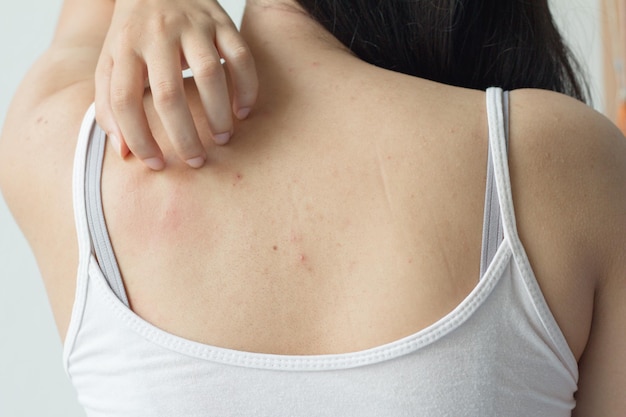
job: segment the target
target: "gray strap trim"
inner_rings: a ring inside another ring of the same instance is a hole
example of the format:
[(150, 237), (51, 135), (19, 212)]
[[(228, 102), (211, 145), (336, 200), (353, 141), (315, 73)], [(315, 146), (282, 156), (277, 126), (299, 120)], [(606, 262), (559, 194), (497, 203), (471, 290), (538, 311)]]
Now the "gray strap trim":
[(101, 178), (106, 139), (106, 135), (99, 126), (95, 124), (90, 140), (87, 157), (85, 185), (85, 194), (88, 224), (92, 242), (93, 250), (102, 271), (112, 290), (128, 308), (129, 304), (121, 275), (107, 230), (102, 204), (101, 193)]
[[(500, 245), (504, 238), (504, 231), (501, 216), (500, 206), (495, 181), (492, 151), (492, 145), (488, 146), (488, 161), (485, 200), (483, 226), (483, 231), (481, 255), (480, 274), (481, 280), (492, 261)], [(503, 117), (506, 128), (505, 142), (508, 151), (509, 121), (508, 92), (504, 92), (504, 103)], [(489, 113), (487, 117), (492, 117)]]

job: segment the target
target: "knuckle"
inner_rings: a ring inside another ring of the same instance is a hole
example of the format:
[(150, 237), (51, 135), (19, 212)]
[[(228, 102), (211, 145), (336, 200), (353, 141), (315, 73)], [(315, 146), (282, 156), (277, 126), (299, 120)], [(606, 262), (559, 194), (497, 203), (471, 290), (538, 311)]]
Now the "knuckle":
[(155, 83), (152, 87), (152, 92), (154, 100), (157, 105), (165, 106), (173, 104), (177, 102), (180, 98), (182, 93), (178, 87), (178, 85), (175, 81), (169, 80), (163, 80)]
[(133, 23), (128, 22), (124, 24), (119, 27), (117, 34), (114, 38), (116, 44), (118, 48), (123, 50), (131, 48), (133, 44), (133, 40), (137, 38), (137, 34), (138, 30)]
[(147, 28), (147, 32), (152, 35), (163, 36), (169, 36), (171, 33), (171, 29), (179, 28), (184, 26), (186, 24), (184, 15), (180, 14), (170, 14), (161, 12), (154, 15), (151, 18), (146, 24)]
[(237, 45), (233, 50), (231, 54), (231, 59), (235, 64), (240, 65), (246, 66), (250, 64), (252, 60), (251, 54), (248, 49), (245, 45)]
[(227, 13), (217, 12), (216, 12), (211, 15), (211, 19), (214, 23), (215, 26), (219, 26), (231, 29), (235, 27), (232, 20)]
[(116, 109), (123, 110), (130, 108), (136, 101), (136, 97), (132, 92), (125, 88), (117, 87), (111, 89), (111, 94), (110, 98), (111, 102), (111, 106)]
[(193, 70), (194, 77), (203, 78), (212, 78), (218, 76), (222, 71), (222, 67), (220, 62), (214, 58), (210, 56), (199, 56), (197, 61), (192, 70)]

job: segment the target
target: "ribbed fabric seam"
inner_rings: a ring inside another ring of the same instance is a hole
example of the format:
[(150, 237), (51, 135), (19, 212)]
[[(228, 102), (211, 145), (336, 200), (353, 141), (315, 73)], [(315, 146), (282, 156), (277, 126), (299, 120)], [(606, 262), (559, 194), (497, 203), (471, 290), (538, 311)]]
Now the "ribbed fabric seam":
[(493, 170), (493, 165), (491, 153), (491, 148), (489, 145), (488, 154), (487, 175), (485, 197), (485, 201), (483, 221), (483, 232), (481, 253), (480, 276), (480, 280), (483, 277), (496, 252), (504, 237), (502, 231), (499, 202), (498, 201)]
[(91, 264), (90, 272), (96, 286), (113, 312), (128, 328), (148, 341), (172, 351), (192, 357), (230, 365), (267, 369), (291, 371), (322, 371), (351, 368), (369, 365), (411, 353), (432, 343), (453, 331), (473, 315), (491, 293), (503, 275), (503, 271), (509, 264), (511, 253), (509, 246), (503, 243), (498, 251), (484, 278), (464, 300), (451, 312), (433, 324), (412, 335), (388, 344), (358, 352), (340, 354), (297, 356), (266, 354), (232, 350), (199, 343), (170, 334), (145, 321), (123, 305), (111, 290), (97, 264)]

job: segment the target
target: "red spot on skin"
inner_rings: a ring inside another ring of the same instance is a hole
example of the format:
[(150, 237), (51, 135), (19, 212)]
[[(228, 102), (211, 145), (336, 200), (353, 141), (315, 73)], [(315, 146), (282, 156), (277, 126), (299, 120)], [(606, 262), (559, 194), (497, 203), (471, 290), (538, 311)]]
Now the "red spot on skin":
[(320, 64), (318, 63), (320, 62), (314, 61), (312, 64), (313, 67), (319, 67)]
[(275, 245), (273, 247), (274, 252), (275, 251), (279, 248)]
[(302, 263), (306, 262), (307, 258), (306, 255), (302, 254), (301, 253), (299, 258)]
[(411, 264), (413, 263), (413, 259), (411, 258), (409, 258), (408, 263)]
[(243, 176), (241, 173), (236, 173), (234, 176), (234, 181), (232, 185), (235, 186), (239, 182), (242, 180)]

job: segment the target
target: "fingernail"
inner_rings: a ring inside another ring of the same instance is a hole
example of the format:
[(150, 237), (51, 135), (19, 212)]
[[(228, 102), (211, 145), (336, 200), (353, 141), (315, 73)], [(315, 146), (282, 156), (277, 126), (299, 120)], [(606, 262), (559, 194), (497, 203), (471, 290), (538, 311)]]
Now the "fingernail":
[(120, 140), (115, 135), (111, 134), (107, 136), (109, 138), (114, 149), (118, 154), (120, 156), (122, 156), (121, 145)]
[(237, 111), (236, 115), (239, 120), (242, 120), (246, 118), (250, 114), (251, 108), (247, 107), (246, 108), (242, 108)]
[(205, 159), (202, 157), (195, 157), (197, 158), (192, 158), (187, 160), (186, 163), (193, 168), (199, 168), (203, 166), (205, 162)]
[(222, 145), (226, 144), (229, 140), (231, 136), (230, 132), (228, 132), (224, 133), (218, 134), (214, 136), (214, 139), (217, 144)]
[(153, 170), (158, 171), (162, 170), (164, 167), (164, 163), (160, 158), (154, 157), (155, 158), (150, 158), (146, 159), (143, 161), (147, 166)]

